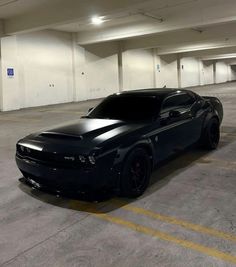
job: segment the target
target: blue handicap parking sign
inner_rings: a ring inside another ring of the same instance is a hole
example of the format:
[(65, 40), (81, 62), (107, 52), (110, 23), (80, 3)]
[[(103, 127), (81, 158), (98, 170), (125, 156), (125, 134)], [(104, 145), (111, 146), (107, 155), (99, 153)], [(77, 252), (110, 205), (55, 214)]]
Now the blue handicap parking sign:
[(14, 69), (12, 68), (7, 68), (7, 74), (9, 77), (13, 77), (14, 75)]

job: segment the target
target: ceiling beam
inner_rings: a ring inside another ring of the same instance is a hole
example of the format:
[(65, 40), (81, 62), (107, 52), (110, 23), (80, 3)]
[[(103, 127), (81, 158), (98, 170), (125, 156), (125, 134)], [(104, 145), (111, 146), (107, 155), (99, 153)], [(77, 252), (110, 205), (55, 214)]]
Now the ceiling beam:
[(202, 29), (201, 33), (197, 31), (190, 29), (181, 30), (173, 32), (166, 32), (166, 33), (150, 35), (141, 37), (133, 38), (128, 39), (123, 41), (124, 47), (125, 50), (134, 49), (144, 49), (158, 47), (162, 48), (169, 47), (174, 49), (176, 45), (178, 48), (183, 47), (191, 46), (195, 45), (201, 46), (201, 44), (205, 44), (208, 43), (208, 47), (210, 42), (214, 45), (215, 42), (219, 46), (219, 42), (225, 45), (232, 46), (232, 41), (235, 42), (236, 30), (236, 22), (231, 23), (206, 27)]
[(0, 37), (3, 37), (5, 35), (4, 32), (4, 21), (2, 20), (0, 20)]
[(236, 45), (236, 38), (232, 39), (230, 40), (232, 41), (216, 40), (210, 40), (203, 42), (197, 42), (199, 43), (194, 42), (184, 43), (176, 45), (171, 45), (163, 47), (159, 47), (158, 50), (158, 54), (161, 55), (171, 54), (180, 53), (185, 53), (197, 51), (207, 50), (207, 51), (219, 48), (231, 47), (235, 47)]
[(207, 56), (200, 59), (204, 61), (215, 60), (221, 60), (230, 59), (234, 59), (236, 58), (236, 54), (224, 54), (220, 55), (217, 55)]

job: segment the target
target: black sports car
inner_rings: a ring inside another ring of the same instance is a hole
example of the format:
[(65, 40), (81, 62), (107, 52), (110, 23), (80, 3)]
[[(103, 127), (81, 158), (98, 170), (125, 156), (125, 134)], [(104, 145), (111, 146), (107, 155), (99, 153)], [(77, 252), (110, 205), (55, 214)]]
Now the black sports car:
[(166, 159), (178, 151), (182, 150), (191, 145), (198, 142), (208, 149), (215, 149), (219, 143), (220, 133), (220, 126), (223, 116), (223, 110), (221, 102), (216, 97), (202, 97), (188, 90), (166, 89), (145, 89), (147, 90), (128, 91), (112, 95), (106, 98), (96, 107), (89, 111), (87, 116), (82, 117), (78, 122), (38, 133), (32, 134), (17, 142), (16, 162), (25, 179), (31, 186), (43, 189), (49, 189), (56, 192), (71, 191), (80, 192), (106, 190), (113, 189), (128, 197), (138, 197), (144, 192), (148, 185), (152, 169), (156, 164)]

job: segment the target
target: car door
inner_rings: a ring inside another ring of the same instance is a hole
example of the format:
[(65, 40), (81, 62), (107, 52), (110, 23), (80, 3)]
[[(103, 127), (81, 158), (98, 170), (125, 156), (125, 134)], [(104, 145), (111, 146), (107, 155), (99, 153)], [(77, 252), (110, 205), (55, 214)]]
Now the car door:
[(163, 160), (170, 156), (178, 151), (182, 150), (191, 144), (195, 139), (197, 135), (192, 128), (194, 124), (193, 121), (193, 115), (191, 109), (196, 100), (194, 97), (190, 96), (186, 93), (177, 93), (166, 98), (163, 102), (160, 113), (159, 119), (159, 123), (160, 127), (156, 139), (158, 139), (158, 142), (156, 142), (156, 147), (158, 155), (158, 160)]

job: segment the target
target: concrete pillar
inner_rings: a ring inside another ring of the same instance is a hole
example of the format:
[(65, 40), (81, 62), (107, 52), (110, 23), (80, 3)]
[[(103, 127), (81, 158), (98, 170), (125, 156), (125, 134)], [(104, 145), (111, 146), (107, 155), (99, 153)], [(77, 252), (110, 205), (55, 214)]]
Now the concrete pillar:
[(119, 90), (120, 92), (123, 91), (123, 44), (121, 40), (118, 44), (118, 76), (119, 86)]
[(181, 54), (177, 54), (177, 67), (178, 81), (178, 88), (181, 88), (182, 86), (182, 82), (181, 67)]
[(228, 63), (227, 68), (228, 79), (227, 77), (227, 79), (229, 83), (232, 79), (231, 71), (231, 67)]
[(199, 85), (202, 85), (200, 86), (204, 85), (204, 65), (202, 64), (204, 64), (202, 60), (199, 60)]
[(213, 83), (216, 84), (216, 61), (214, 61), (213, 64)]
[(158, 65), (157, 58), (157, 49), (155, 48), (152, 49), (153, 57), (153, 87), (156, 88), (157, 86), (157, 63)]
[(72, 33), (72, 64), (73, 80), (73, 101), (77, 101), (77, 82), (76, 78), (77, 72), (76, 73), (77, 65), (77, 35), (76, 33)]

